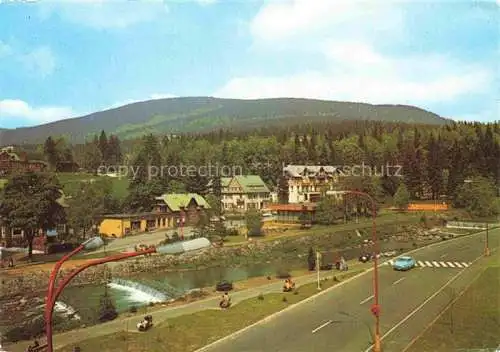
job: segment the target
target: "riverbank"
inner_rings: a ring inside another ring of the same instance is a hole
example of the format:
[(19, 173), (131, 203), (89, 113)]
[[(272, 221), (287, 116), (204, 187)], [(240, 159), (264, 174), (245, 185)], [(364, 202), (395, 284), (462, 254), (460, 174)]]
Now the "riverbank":
[[(163, 304), (152, 307), (146, 307), (135, 313), (127, 313), (112, 321), (94, 326), (77, 329), (71, 331), (55, 334), (54, 339), (55, 347), (59, 349), (86, 339), (88, 336), (100, 337), (125, 331), (129, 334), (136, 335), (135, 325), (146, 313), (152, 315), (156, 326), (166, 323), (170, 325), (176, 321), (181, 321), (187, 317), (188, 321), (196, 314), (204, 315), (218, 312), (219, 293), (214, 293), (212, 287), (205, 291), (213, 293), (209, 296), (199, 297), (190, 302)], [(234, 309), (247, 300), (256, 299), (260, 294), (266, 297), (270, 294), (280, 295), (282, 290), (283, 280), (274, 278), (270, 280), (266, 278), (257, 278), (253, 280), (235, 284), (235, 289), (231, 294)], [(322, 280), (328, 279), (332, 281), (334, 276), (338, 278), (353, 275), (369, 267), (371, 263), (353, 263), (349, 271), (345, 273), (334, 271), (321, 272), (320, 276)], [(314, 283), (314, 293), (317, 293), (316, 274), (308, 272), (307, 275), (295, 276), (294, 280), (298, 286)], [(29, 343), (28, 340), (7, 346), (10, 352), (23, 352)], [(200, 324), (204, 321), (195, 318)], [(211, 328), (216, 328), (218, 324), (214, 324)], [(323, 288), (329, 287), (323, 284)], [(261, 317), (255, 317), (258, 321)], [(180, 330), (191, 330), (188, 328)]]

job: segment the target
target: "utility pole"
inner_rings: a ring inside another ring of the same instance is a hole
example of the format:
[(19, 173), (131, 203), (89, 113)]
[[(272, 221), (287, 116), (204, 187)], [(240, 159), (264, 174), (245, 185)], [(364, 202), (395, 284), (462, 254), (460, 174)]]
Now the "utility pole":
[(489, 225), (490, 224), (486, 223), (486, 231), (485, 248), (485, 256), (489, 256), (490, 255), (489, 244)]
[(320, 275), (320, 264), (321, 254), (318, 250), (316, 253), (316, 261), (317, 279), (317, 289), (320, 290), (321, 290)]

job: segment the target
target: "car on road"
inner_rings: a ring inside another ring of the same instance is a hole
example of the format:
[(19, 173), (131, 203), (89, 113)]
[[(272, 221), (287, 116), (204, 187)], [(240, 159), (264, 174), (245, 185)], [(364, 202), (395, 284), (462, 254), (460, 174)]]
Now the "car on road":
[(393, 269), (395, 270), (402, 271), (406, 271), (411, 269), (415, 267), (416, 266), (416, 262), (412, 257), (408, 256), (404, 256), (396, 259), (393, 263)]
[(224, 280), (222, 281), (220, 281), (216, 286), (216, 291), (223, 292), (231, 291), (233, 289), (233, 285), (231, 282)]

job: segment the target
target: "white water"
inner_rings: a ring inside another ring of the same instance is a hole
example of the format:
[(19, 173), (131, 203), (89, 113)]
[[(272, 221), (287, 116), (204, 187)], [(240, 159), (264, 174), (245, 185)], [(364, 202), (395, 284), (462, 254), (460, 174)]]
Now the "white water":
[(81, 319), (79, 315), (76, 312), (74, 308), (60, 301), (56, 301), (55, 305), (54, 306), (54, 310), (59, 313), (60, 313), (65, 316), (70, 316), (74, 319), (79, 320)]
[(166, 296), (160, 293), (152, 292), (146, 292), (132, 285), (128, 285), (127, 283), (122, 283), (112, 282), (108, 284), (109, 287), (126, 293), (126, 297), (127, 301), (135, 303), (147, 303), (151, 302), (155, 303), (162, 302), (167, 300)]

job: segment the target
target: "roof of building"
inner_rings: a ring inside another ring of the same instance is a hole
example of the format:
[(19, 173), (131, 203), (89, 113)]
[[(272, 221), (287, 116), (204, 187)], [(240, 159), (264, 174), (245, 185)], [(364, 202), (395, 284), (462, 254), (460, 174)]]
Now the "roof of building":
[(160, 200), (164, 201), (167, 206), (173, 211), (178, 211), (187, 206), (194, 199), (197, 205), (208, 209), (211, 207), (206, 200), (202, 196), (195, 193), (187, 193), (183, 194), (173, 193), (168, 194), (163, 194), (162, 196), (156, 197), (156, 200)]
[(221, 186), (223, 187), (227, 187), (232, 179), (232, 177), (222, 177), (221, 180)]
[(18, 154), (13, 152), (14, 151), (2, 150), (1, 149), (0, 154), (5, 154), (9, 156), (12, 160), (16, 161), (20, 161), (21, 159)]
[[(256, 175), (238, 175), (228, 179), (229, 181), (225, 180), (223, 181), (228, 183), (224, 186), (227, 187), (229, 184), (229, 182), (234, 179), (240, 184), (244, 193), (264, 193), (271, 192), (267, 186), (260, 176)], [(221, 181), (222, 184), (222, 178)]]
[(322, 172), (326, 174), (333, 174), (338, 172), (338, 167), (325, 165), (326, 166), (316, 165), (288, 165), (282, 170), (292, 177), (315, 176)]
[(298, 212), (303, 211), (305, 210), (310, 211), (314, 210), (317, 206), (317, 203), (303, 203), (301, 204), (270, 204), (266, 206), (266, 210), (277, 211), (287, 211)]
[(104, 219), (121, 219), (138, 218), (149, 217), (147, 218), (155, 217), (163, 215), (162, 213), (147, 212), (143, 212), (141, 213), (128, 213), (110, 214), (106, 214), (99, 216), (99, 218)]
[(27, 153), (22, 153), (20, 154), (8, 149), (4, 149), (0, 150), (0, 155), (5, 154), (6, 154), (10, 157), (12, 161), (24, 162), (31, 163), (35, 163), (42, 164), (46, 166), (48, 165), (48, 163), (42, 160), (31, 160), (27, 159), (26, 154)]

